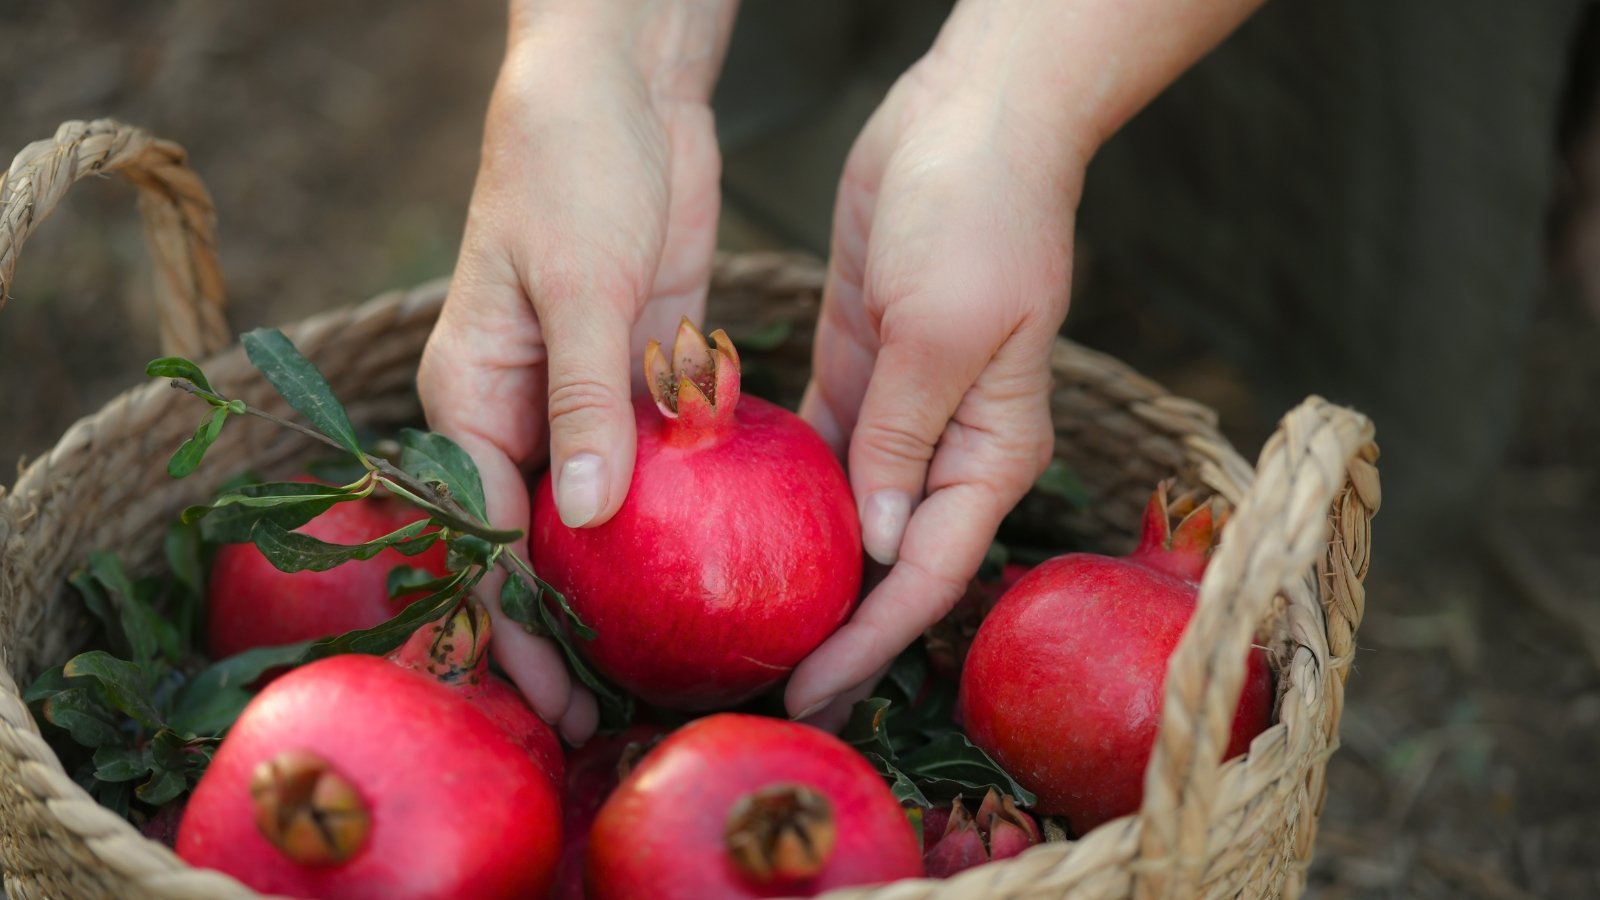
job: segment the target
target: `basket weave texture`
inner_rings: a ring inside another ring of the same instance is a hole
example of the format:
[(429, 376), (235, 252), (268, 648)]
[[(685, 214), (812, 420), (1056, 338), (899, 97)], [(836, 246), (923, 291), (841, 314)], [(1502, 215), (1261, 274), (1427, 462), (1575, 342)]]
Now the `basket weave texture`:
[[(828, 895), (878, 900), (945, 898), (1297, 896), (1303, 888), (1325, 792), (1325, 762), (1336, 747), (1344, 687), (1363, 610), (1372, 518), (1380, 499), (1372, 424), (1359, 414), (1312, 396), (1285, 416), (1253, 468), (1220, 436), (1211, 410), (1169, 393), (1115, 360), (1060, 339), (1052, 357), (1057, 453), (1087, 485), (1091, 501), (1084, 511), (1051, 509), (1039, 514), (1060, 534), (1116, 552), (1129, 547), (1153, 483), (1165, 477), (1221, 495), (1236, 507), (1203, 581), (1197, 612), (1168, 668), (1161, 726), (1139, 813), (1105, 824), (1076, 842), (1052, 843), (944, 881), (910, 881)], [(99, 805), (69, 778), (20, 696), (18, 685), (83, 648), (90, 624), (65, 585), (68, 574), (95, 548), (116, 551), (138, 572), (160, 565), (162, 529), (184, 506), (203, 501), (235, 467), (280, 474), (314, 452), (308, 441), (250, 418), (229, 424), (214, 452), (236, 466), (211, 465), (181, 482), (166, 475), (166, 459), (197, 421), (192, 398), (155, 381), (130, 389), (71, 427), (50, 452), (27, 467), (0, 503), (0, 869), (10, 898), (238, 898), (258, 896), (220, 873), (194, 869)], [(164, 351), (199, 358), (217, 389), (279, 414), (292, 415), (229, 337), (222, 313), (211, 201), (178, 147), (117, 121), (67, 122), (54, 137), (23, 149), (0, 183), (0, 304), (11, 282), (20, 245), (77, 178), (119, 172), (138, 188), (154, 254)], [(284, 331), (324, 372), (358, 424), (386, 428), (417, 417), (416, 365), (447, 291), (442, 280), (297, 322)], [(781, 253), (718, 258), (707, 318), (736, 335), (787, 322), (794, 337), (772, 360), (778, 394), (796, 396), (804, 375), (824, 271), (816, 260)], [(1250, 643), (1268, 647), (1280, 687), (1275, 724), (1254, 740), (1247, 756), (1220, 764)]]

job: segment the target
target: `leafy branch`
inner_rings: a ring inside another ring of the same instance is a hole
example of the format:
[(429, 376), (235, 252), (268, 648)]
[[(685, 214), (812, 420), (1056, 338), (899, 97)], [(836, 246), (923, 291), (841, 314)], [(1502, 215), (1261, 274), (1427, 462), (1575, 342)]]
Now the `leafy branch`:
[[(477, 586), (489, 569), (498, 568), (506, 574), (499, 598), (507, 616), (533, 633), (552, 637), (561, 647), (576, 677), (594, 692), (600, 705), (603, 726), (620, 728), (632, 715), (632, 700), (590, 669), (573, 643), (573, 638), (592, 639), (595, 632), (582, 622), (561, 594), (507, 546), (522, 536), (520, 531), (497, 529), (488, 523), (481, 477), (469, 455), (445, 435), (403, 428), (399, 465), (362, 447), (347, 413), (322, 375), (277, 329), (258, 329), (241, 337), (248, 358), (307, 424), (292, 421), (216, 391), (197, 364), (181, 357), (165, 357), (148, 364), (147, 375), (170, 378), (172, 386), (202, 399), (213, 408), (193, 437), (175, 452), (168, 469), (175, 478), (192, 474), (230, 416), (248, 415), (267, 421), (351, 455), (364, 473), (348, 485), (332, 486), (287, 482), (242, 486), (184, 512), (184, 522), (200, 521), (208, 538), (253, 542), (273, 565), (284, 571), (321, 570), (392, 548), (403, 553), (418, 553), (441, 541), (449, 547), (449, 568), (461, 575), (409, 606), (393, 619), (357, 637), (345, 636), (311, 645), (304, 661), (353, 647), (368, 648), (356, 652), (388, 652), (417, 627), (444, 615), (457, 599)], [(335, 504), (368, 496), (378, 485), (426, 513), (428, 518), (361, 545), (330, 544), (295, 530)]]

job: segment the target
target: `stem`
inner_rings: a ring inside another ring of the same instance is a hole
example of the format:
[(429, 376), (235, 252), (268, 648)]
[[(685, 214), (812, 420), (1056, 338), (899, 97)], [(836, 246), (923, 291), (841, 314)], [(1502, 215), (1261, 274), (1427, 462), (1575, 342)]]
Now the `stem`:
[[(362, 460), (382, 476), (399, 484), (425, 503), (433, 505), (458, 520), (457, 529), (501, 546), (503, 533), (480, 521), (450, 496), (418, 480), (381, 457), (361, 453)], [(316, 430), (246, 404), (245, 413), (304, 435), (343, 452), (349, 453), (349, 448)], [(542, 583), (529, 564), (508, 551), (497, 555), (495, 563), (511, 577), (522, 578), (537, 596)], [(231, 400), (213, 391), (207, 391), (185, 380), (175, 378), (170, 381), (171, 387), (227, 405)]]

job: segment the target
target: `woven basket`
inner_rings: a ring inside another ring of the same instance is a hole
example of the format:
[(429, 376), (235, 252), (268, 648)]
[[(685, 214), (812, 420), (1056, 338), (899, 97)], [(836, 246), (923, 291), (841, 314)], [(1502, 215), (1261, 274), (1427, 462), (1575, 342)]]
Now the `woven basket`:
[[(1118, 362), (1062, 340), (1052, 356), (1057, 453), (1084, 480), (1092, 499), (1086, 511), (1034, 511), (1062, 535), (1116, 551), (1130, 546), (1148, 491), (1163, 476), (1220, 494), (1237, 507), (1202, 585), (1197, 613), (1170, 664), (1160, 732), (1139, 813), (1101, 826), (1077, 842), (1048, 844), (946, 881), (910, 881), (830, 896), (866, 898), (1295, 896), (1302, 890), (1325, 791), (1325, 763), (1335, 747), (1354, 634), (1362, 615), (1372, 516), (1380, 503), (1372, 425), (1357, 414), (1312, 397), (1288, 414), (1252, 469), (1217, 432), (1214, 412), (1168, 393)], [(0, 504), (0, 864), (10, 898), (224, 898), (256, 896), (225, 875), (191, 868), (95, 802), (68, 777), (19, 695), (18, 685), (83, 648), (90, 626), (64, 580), (92, 549), (114, 550), (143, 573), (160, 565), (162, 524), (211, 493), (234, 467), (280, 474), (313, 453), (306, 441), (252, 419), (233, 422), (217, 444), (216, 464), (181, 482), (167, 477), (165, 460), (198, 420), (193, 399), (151, 381), (129, 390), (69, 429), (54, 449), (28, 467)], [(218, 389), (284, 415), (289, 411), (232, 342), (223, 320), (210, 199), (176, 146), (112, 121), (65, 123), (54, 138), (25, 148), (0, 183), (0, 299), (11, 282), (19, 246), (77, 178), (116, 171), (138, 187), (155, 259), (164, 351), (199, 358)], [(285, 331), (323, 370), (357, 423), (386, 428), (419, 416), (413, 376), (447, 284), (435, 282), (301, 321)], [(785, 254), (719, 258), (707, 318), (737, 335), (787, 321), (795, 338), (770, 361), (778, 395), (797, 396), (804, 374), (823, 272), (817, 261)], [(1269, 647), (1280, 686), (1276, 723), (1253, 741), (1247, 756), (1219, 765), (1243, 674), (1244, 649), (1254, 641)]]

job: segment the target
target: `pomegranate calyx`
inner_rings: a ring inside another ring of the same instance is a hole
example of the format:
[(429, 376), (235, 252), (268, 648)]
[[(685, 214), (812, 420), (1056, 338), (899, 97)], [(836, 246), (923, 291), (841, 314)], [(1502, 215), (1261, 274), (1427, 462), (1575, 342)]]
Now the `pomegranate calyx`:
[[(1225, 502), (1218, 496), (1202, 504), (1198, 492), (1190, 491), (1168, 501), (1168, 493), (1173, 482), (1169, 479), (1158, 484), (1146, 507), (1142, 522), (1140, 543), (1131, 555), (1147, 565), (1188, 580), (1199, 582), (1218, 543), (1228, 510)], [(1182, 516), (1176, 528), (1172, 527), (1171, 518)]]
[(758, 884), (775, 884), (801, 881), (818, 876), (831, 857), (837, 841), (837, 827), (832, 806), (822, 794), (803, 784), (780, 783), (770, 785), (740, 797), (730, 810), (724, 831), (725, 846), (736, 868), (749, 880)]
[(255, 823), (262, 836), (297, 864), (312, 866), (336, 865), (350, 859), (363, 848), (371, 829), (371, 814), (354, 786), (325, 759), (309, 751), (289, 750), (259, 764), (252, 775), (250, 786)]
[(480, 682), (487, 675), (491, 632), (490, 613), (480, 604), (470, 598), (460, 604), (446, 617), (419, 628), (390, 658), (399, 665), (425, 672), (445, 684)]
[(649, 341), (644, 354), (645, 377), (653, 400), (664, 417), (692, 431), (710, 428), (731, 417), (740, 395), (740, 362), (733, 344), (724, 331), (719, 329), (710, 334), (710, 340), (685, 316), (680, 322), (669, 361), (658, 340)]
[(1038, 824), (1032, 817), (1018, 808), (1009, 794), (1003, 794), (991, 788), (980, 805), (976, 816), (991, 859), (996, 860), (1013, 856), (1042, 840)]

